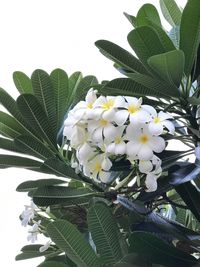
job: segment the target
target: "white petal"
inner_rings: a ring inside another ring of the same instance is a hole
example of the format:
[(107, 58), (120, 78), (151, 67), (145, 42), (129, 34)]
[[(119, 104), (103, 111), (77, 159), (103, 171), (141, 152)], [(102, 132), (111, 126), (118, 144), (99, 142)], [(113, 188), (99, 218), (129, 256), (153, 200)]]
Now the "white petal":
[(138, 105), (138, 103), (140, 107), (141, 103), (141, 100), (137, 98), (133, 97), (130, 97), (126, 96), (125, 98), (129, 105), (139, 106)]
[(101, 165), (103, 170), (107, 171), (110, 170), (111, 166), (112, 168), (112, 163), (109, 158), (104, 158), (103, 162), (102, 160), (102, 165)]
[(153, 138), (149, 141), (149, 145), (154, 152), (158, 153), (162, 152), (165, 148), (165, 142), (163, 138), (159, 137), (151, 137)]
[(95, 101), (93, 106), (96, 107), (101, 107), (104, 103), (108, 102), (106, 101), (106, 97), (102, 96), (98, 97), (100, 98), (96, 98), (98, 99)]
[(147, 188), (145, 191), (148, 192), (152, 192), (157, 190), (157, 181), (156, 176), (150, 173), (148, 174), (147, 174), (145, 182), (145, 184)]
[(141, 160), (150, 160), (153, 156), (153, 152), (151, 148), (147, 145), (143, 144), (143, 146), (142, 144), (138, 152), (138, 158)]
[(118, 107), (125, 108), (126, 107), (126, 103), (124, 97), (120, 96), (117, 96), (115, 99), (114, 107)]
[(163, 127), (161, 123), (158, 123), (150, 122), (148, 126), (149, 126), (149, 132), (153, 135), (157, 136), (162, 134), (163, 130)]
[(152, 115), (150, 116), (157, 117), (157, 112), (156, 111), (152, 106), (148, 105), (142, 105), (142, 107), (141, 105), (142, 109), (144, 109), (150, 114)]
[(95, 102), (97, 98), (96, 94), (97, 92), (97, 90), (90, 89), (87, 94), (85, 98), (86, 102), (89, 103), (94, 103)]
[(115, 145), (115, 154), (118, 155), (122, 155), (126, 153), (126, 145), (123, 141), (122, 143), (118, 144)]
[(174, 134), (175, 130), (175, 126), (174, 125), (171, 121), (166, 120), (161, 123), (168, 129), (170, 134)]
[(92, 121), (88, 123), (87, 129), (89, 133), (91, 133), (100, 126), (99, 122), (95, 121)]
[(138, 153), (139, 149), (140, 151), (141, 145), (142, 144), (135, 142), (131, 141), (126, 144), (126, 149), (127, 155), (131, 157), (135, 157)]
[(150, 160), (146, 161), (144, 161), (140, 160), (139, 163), (139, 169), (141, 173), (146, 173), (150, 172), (153, 168), (153, 165)]
[(94, 131), (92, 135), (93, 140), (96, 142), (103, 142), (103, 138), (102, 131), (103, 131), (102, 127), (100, 127)]
[(116, 112), (113, 120), (115, 121), (117, 125), (121, 126), (124, 125), (129, 115), (128, 111), (126, 110), (121, 110)]
[(109, 180), (110, 176), (110, 173), (108, 172), (101, 171), (100, 173), (99, 171), (99, 176), (100, 180), (104, 183), (109, 183), (110, 179)]
[(162, 111), (161, 110), (158, 114), (158, 119), (159, 117), (162, 121), (168, 119), (172, 119), (173, 117), (173, 116), (167, 113), (165, 113)]
[(113, 119), (115, 115), (115, 113), (116, 113), (114, 109), (110, 109), (105, 111), (104, 111), (102, 115), (102, 117), (104, 120), (113, 121)]
[(136, 117), (137, 116), (139, 121), (143, 123), (148, 122), (151, 120), (151, 116), (150, 115), (147, 111), (140, 109), (138, 113), (136, 113)]
[(114, 143), (110, 143), (106, 148), (107, 153), (110, 153), (114, 154), (115, 152), (115, 144)]
[(137, 115), (137, 113), (132, 113), (134, 114), (130, 114), (129, 119), (131, 124), (135, 126), (136, 128), (139, 123), (140, 123), (139, 118)]
[(141, 135), (142, 131), (142, 129), (138, 127), (134, 126), (136, 125), (129, 124), (127, 128), (126, 129), (126, 134), (125, 136), (126, 140), (137, 140), (140, 135)]
[(114, 140), (115, 137), (117, 133), (117, 128), (111, 124), (107, 124), (109, 125), (105, 126), (103, 132), (105, 139)]

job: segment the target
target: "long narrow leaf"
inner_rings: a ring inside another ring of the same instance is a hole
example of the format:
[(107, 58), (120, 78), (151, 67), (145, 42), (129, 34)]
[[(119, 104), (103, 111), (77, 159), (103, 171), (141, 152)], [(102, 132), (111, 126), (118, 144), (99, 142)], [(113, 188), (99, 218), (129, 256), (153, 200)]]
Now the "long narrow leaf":
[(34, 169), (38, 170), (39, 167), (40, 169), (41, 162), (31, 159), (23, 157), (15, 156), (11, 155), (7, 155), (1, 154), (0, 157), (0, 168), (5, 168), (16, 167), (30, 169)]
[(160, 4), (161, 10), (163, 14), (163, 15), (170, 25), (171, 24), (173, 26), (180, 25), (181, 21), (181, 16), (182, 16), (180, 8), (178, 6), (174, 0), (160, 0)]

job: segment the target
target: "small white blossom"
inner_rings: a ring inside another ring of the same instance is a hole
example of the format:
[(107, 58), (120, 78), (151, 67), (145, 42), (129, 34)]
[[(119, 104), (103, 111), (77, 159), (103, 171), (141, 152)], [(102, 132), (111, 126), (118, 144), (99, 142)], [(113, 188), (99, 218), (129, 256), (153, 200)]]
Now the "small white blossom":
[(37, 236), (39, 233), (39, 227), (41, 223), (41, 220), (37, 221), (39, 222), (34, 223), (34, 224), (30, 230), (27, 232), (31, 233), (27, 236), (27, 240), (30, 241), (32, 242), (30, 243), (35, 243), (33, 242), (37, 241)]
[(25, 210), (22, 212), (21, 217), (22, 218), (21, 222), (22, 226), (26, 227), (34, 217), (36, 212), (37, 207), (33, 202), (32, 200), (30, 205), (25, 205)]
[(127, 139), (131, 140), (127, 143), (127, 153), (130, 158), (137, 158), (140, 160), (148, 160), (152, 159), (153, 155), (153, 152), (159, 153), (163, 151), (165, 148), (165, 143), (164, 139), (160, 137), (154, 136), (151, 134), (146, 126), (139, 128), (136, 129), (134, 126), (130, 125), (127, 128), (126, 132)]
[(155, 155), (154, 154), (151, 160), (140, 160), (139, 163), (139, 169), (141, 173), (148, 173), (152, 171), (154, 167), (157, 171), (158, 167), (159, 169), (161, 165), (161, 160)]
[(47, 241), (44, 245), (39, 248), (39, 250), (41, 253), (45, 251), (49, 248), (51, 244), (51, 240)]
[(157, 114), (156, 110), (154, 109), (152, 109), (152, 114), (151, 112), (152, 117), (152, 121), (150, 122), (148, 126), (151, 133), (153, 135), (157, 136), (162, 134), (163, 132), (163, 128), (167, 128), (170, 134), (174, 134), (175, 129), (174, 124), (168, 119), (172, 119), (172, 116), (168, 114), (161, 111)]
[(124, 133), (125, 127), (126, 126), (116, 127), (116, 135), (114, 137), (109, 140), (109, 144), (106, 147), (106, 151), (109, 153), (116, 155), (124, 155), (126, 152), (126, 146)]

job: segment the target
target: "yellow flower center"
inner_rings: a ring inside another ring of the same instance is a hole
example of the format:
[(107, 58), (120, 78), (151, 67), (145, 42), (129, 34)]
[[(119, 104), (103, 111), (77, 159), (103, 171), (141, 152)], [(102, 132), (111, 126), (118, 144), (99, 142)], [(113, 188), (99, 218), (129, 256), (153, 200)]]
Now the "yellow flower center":
[(114, 106), (114, 100), (110, 100), (108, 101), (102, 105), (103, 109), (108, 110)]
[(154, 123), (156, 124), (160, 123), (161, 119), (160, 121), (160, 118), (156, 117), (155, 119), (154, 117)]
[(119, 136), (117, 137), (115, 137), (115, 144), (120, 144), (122, 142), (122, 138)]
[(107, 125), (108, 125), (108, 121), (103, 119), (100, 120), (100, 125), (104, 127)]
[(145, 144), (149, 141), (149, 137), (146, 135), (144, 134), (140, 136), (140, 141), (139, 139), (140, 143)]
[(128, 107), (128, 112), (132, 114), (138, 112), (139, 110), (139, 108), (137, 106), (131, 105), (129, 106)]
[(95, 166), (94, 170), (97, 172), (99, 172), (103, 169), (102, 168), (100, 163), (96, 163)]
[(93, 108), (93, 104), (92, 103), (88, 103), (87, 106), (88, 109), (92, 109)]

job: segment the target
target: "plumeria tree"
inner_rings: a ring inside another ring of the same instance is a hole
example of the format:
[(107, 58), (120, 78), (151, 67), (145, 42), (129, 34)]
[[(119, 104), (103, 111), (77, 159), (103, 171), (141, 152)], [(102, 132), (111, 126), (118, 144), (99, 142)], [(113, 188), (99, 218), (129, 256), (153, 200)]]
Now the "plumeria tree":
[[(27, 192), (31, 200), (20, 216), (21, 224), (28, 228), (28, 241), (32, 243), (23, 247), (20, 254), (16, 256), (16, 260), (22, 260), (45, 256), (39, 267), (100, 267), (161, 266), (176, 267), (199, 266), (200, 236), (200, 134), (199, 130), (200, 82), (200, 7), (199, 0), (188, 0), (184, 10), (178, 7), (174, 0), (160, 0), (161, 9), (165, 18), (171, 26), (170, 32), (164, 29), (156, 8), (150, 4), (143, 5), (135, 16), (124, 13), (134, 28), (128, 35), (128, 41), (135, 54), (134, 55), (110, 41), (100, 40), (95, 43), (102, 54), (114, 62), (114, 67), (122, 73), (125, 77), (99, 83), (94, 75), (83, 77), (79, 71), (69, 76), (64, 70), (56, 69), (49, 74), (42, 70), (35, 70), (30, 78), (24, 73), (17, 71), (13, 76), (15, 84), (20, 94), (16, 101), (4, 90), (0, 88), (0, 103), (8, 112), (0, 111), (0, 148), (10, 151), (11, 155), (0, 155), (0, 168), (17, 167), (48, 174), (49, 178), (25, 181), (16, 188), (20, 192)], [(37, 244), (37, 237), (40, 233), (46, 238), (46, 244)], [(175, 148), (171, 151), (167, 144), (175, 140)], [(182, 150), (178, 149), (181, 142)]]

